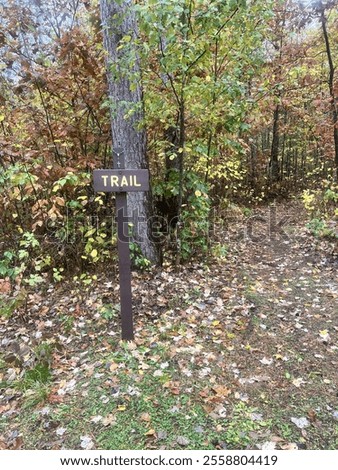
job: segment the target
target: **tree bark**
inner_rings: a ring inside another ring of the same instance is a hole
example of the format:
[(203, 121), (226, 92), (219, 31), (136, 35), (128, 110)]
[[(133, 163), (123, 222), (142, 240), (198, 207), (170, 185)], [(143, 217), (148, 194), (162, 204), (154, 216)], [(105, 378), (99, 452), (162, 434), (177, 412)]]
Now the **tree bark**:
[(329, 89), (331, 98), (332, 106), (332, 111), (333, 131), (335, 154), (335, 160), (336, 178), (338, 181), (338, 114), (336, 98), (334, 88), (334, 76), (335, 70), (333, 62), (330, 44), (327, 28), (327, 19), (325, 15), (325, 10), (321, 1), (320, 3), (321, 24), (325, 43), (326, 48), (326, 52), (328, 60), (329, 70)]
[(272, 181), (278, 181), (280, 176), (279, 161), (279, 126), (280, 110), (280, 106), (278, 103), (274, 111), (273, 128), (271, 150), (269, 166), (270, 176)]
[[(125, 156), (125, 167), (133, 169), (146, 169), (148, 165), (146, 154), (146, 131), (142, 125), (144, 114), (141, 81), (140, 61), (135, 43), (138, 36), (138, 29), (137, 20), (132, 0), (115, 1), (109, 0), (101, 0), (100, 5), (103, 30), (104, 45), (107, 51), (107, 71), (109, 90), (109, 96), (111, 103), (111, 122), (113, 146), (123, 148)], [(152, 262), (157, 263), (159, 259), (157, 247), (151, 237), (152, 198), (150, 192), (130, 192), (128, 196), (128, 215), (133, 226), (133, 239), (139, 246), (144, 256)]]

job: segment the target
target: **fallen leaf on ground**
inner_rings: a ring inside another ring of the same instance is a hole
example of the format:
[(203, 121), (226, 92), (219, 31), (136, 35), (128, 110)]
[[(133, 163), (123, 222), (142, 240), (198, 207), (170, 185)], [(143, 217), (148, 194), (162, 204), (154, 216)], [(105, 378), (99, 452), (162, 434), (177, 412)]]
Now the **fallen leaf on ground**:
[(176, 442), (180, 445), (184, 447), (189, 445), (190, 441), (189, 439), (183, 436), (178, 436), (176, 440)]
[(261, 450), (266, 450), (264, 451), (271, 450), (275, 450), (276, 447), (276, 443), (272, 441), (266, 441), (268, 442), (264, 442), (261, 447)]
[(94, 445), (94, 443), (91, 438), (92, 437), (86, 436), (81, 436), (80, 439), (81, 439), (81, 443), (80, 444), (81, 448), (86, 449), (84, 450), (89, 450), (93, 449)]
[(219, 385), (215, 386), (212, 389), (216, 394), (222, 397), (226, 397), (231, 394), (231, 390), (225, 386)]
[(105, 426), (106, 427), (116, 423), (116, 418), (114, 414), (110, 414), (103, 418), (102, 422), (103, 426)]
[(262, 357), (264, 358), (259, 361), (264, 365), (271, 365), (273, 363), (273, 359), (271, 358)]
[(59, 436), (63, 436), (65, 434), (66, 430), (66, 428), (61, 427), (56, 430), (56, 434)]
[(150, 422), (151, 420), (151, 415), (150, 417), (149, 413), (142, 413), (140, 419), (142, 420), (140, 421)]
[(292, 381), (293, 385), (297, 387), (298, 388), (303, 384), (307, 383), (301, 378), (296, 378), (298, 379), (295, 379)]
[(7, 448), (7, 446), (5, 442), (1, 440), (0, 441), (0, 450), (6, 450)]
[(285, 443), (287, 444), (281, 444), (280, 447), (282, 450), (298, 450), (298, 447), (296, 443)]
[(310, 424), (310, 423), (306, 417), (297, 418), (293, 417), (291, 417), (291, 420), (299, 429), (303, 429), (309, 426)]
[(103, 417), (100, 415), (96, 415), (98, 416), (94, 416), (91, 418), (91, 422), (95, 423), (95, 424), (101, 421)]

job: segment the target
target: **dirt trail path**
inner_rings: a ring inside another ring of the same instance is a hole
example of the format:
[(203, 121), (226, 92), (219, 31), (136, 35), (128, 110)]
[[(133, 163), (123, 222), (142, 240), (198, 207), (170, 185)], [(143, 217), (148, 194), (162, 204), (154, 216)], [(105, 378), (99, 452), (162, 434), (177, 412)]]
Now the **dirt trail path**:
[[(234, 304), (234, 313), (239, 310), (242, 302), (243, 328), (233, 353), (240, 389), (239, 393), (260, 409), (270, 406), (275, 421), (280, 415), (280, 423), (276, 423), (278, 429), (289, 429), (287, 415), (299, 424), (305, 444), (310, 432), (311, 439), (324, 448), (334, 441), (333, 434), (337, 442), (337, 426), (332, 418), (337, 419), (338, 387), (338, 260), (332, 254), (332, 245), (318, 242), (305, 229), (304, 215), (297, 205), (268, 207), (254, 214), (232, 236), (238, 239), (232, 249), (236, 252), (238, 263), (230, 284), (238, 294), (227, 304)], [(238, 315), (231, 319), (238, 322)], [(248, 352), (243, 354), (243, 347)], [(330, 436), (330, 429), (335, 430)]]
[[(136, 339), (134, 344), (121, 346), (117, 312), (118, 288), (117, 277), (101, 276), (89, 286), (77, 283), (48, 287), (43, 291), (30, 293), (27, 298), (27, 308), (21, 307), (9, 318), (0, 318), (1, 361), (0, 366), (0, 445), (4, 448), (84, 448), (80, 436), (87, 436), (88, 447), (98, 448), (293, 448), (326, 449), (338, 447), (338, 265), (329, 245), (318, 244), (305, 229), (304, 215), (296, 205), (256, 209), (249, 217), (238, 217), (223, 229), (218, 226), (215, 235), (222, 245), (228, 245), (228, 255), (223, 259), (201, 259), (184, 267), (178, 272), (170, 266), (148, 273), (133, 273)], [(44, 383), (41, 375), (48, 372)]]

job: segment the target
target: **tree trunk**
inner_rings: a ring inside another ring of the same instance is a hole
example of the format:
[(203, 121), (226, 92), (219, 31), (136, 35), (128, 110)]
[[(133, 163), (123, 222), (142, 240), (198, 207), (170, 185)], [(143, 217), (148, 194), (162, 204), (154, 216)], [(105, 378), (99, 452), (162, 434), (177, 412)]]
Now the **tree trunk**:
[(334, 144), (335, 154), (335, 160), (336, 178), (338, 181), (338, 114), (336, 98), (334, 88), (334, 78), (335, 68), (333, 62), (329, 38), (326, 23), (327, 23), (327, 19), (325, 15), (325, 10), (322, 2), (320, 2), (321, 14), (321, 24), (325, 43), (327, 56), (328, 60), (329, 70), (329, 89), (331, 98), (333, 129)]
[(279, 129), (280, 107), (278, 103), (274, 111), (273, 130), (271, 149), (270, 159), (269, 166), (270, 176), (272, 181), (278, 181), (280, 173), (278, 155), (279, 157)]
[[(138, 28), (136, 16), (133, 6), (133, 0), (114, 1), (108, 0), (101, 0), (101, 15), (103, 30), (104, 45), (107, 51), (107, 70), (109, 89), (109, 95), (111, 102), (111, 121), (113, 146), (123, 148), (125, 156), (125, 167), (133, 169), (144, 169), (148, 167), (146, 155), (146, 133), (142, 125), (144, 115), (141, 83), (140, 62), (135, 44), (138, 34)], [(128, 196), (128, 215), (133, 226), (133, 239), (139, 246), (144, 256), (154, 263), (158, 262), (158, 250), (151, 237), (150, 222), (152, 214), (152, 198), (150, 192), (130, 192)]]

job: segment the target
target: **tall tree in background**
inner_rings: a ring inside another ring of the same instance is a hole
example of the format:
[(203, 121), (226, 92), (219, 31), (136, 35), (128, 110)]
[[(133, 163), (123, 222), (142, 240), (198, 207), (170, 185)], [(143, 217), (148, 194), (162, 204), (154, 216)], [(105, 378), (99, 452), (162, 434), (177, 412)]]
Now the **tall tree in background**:
[(293, 83), (288, 83), (288, 78), (291, 69), (299, 64), (300, 60), (304, 53), (297, 43), (292, 41), (292, 36), (298, 36), (302, 23), (299, 16), (300, 12), (300, 6), (292, 0), (282, 0), (275, 3), (274, 8), (274, 14), (271, 23), (270, 42), (272, 50), (268, 52), (271, 63), (270, 70), (270, 81), (271, 91), (274, 103), (272, 126), (272, 134), (270, 151), (269, 170), (269, 176), (272, 181), (280, 181), (283, 177), (283, 159), (282, 150), (284, 137), (283, 135), (283, 120), (285, 123), (287, 110), (286, 105), (287, 97), (294, 85)]
[[(332, 117), (334, 144), (335, 165), (336, 169), (336, 178), (338, 181), (338, 113), (337, 106), (338, 98), (335, 92), (335, 67), (334, 65), (331, 47), (327, 25), (326, 8), (321, 0), (320, 0), (318, 4), (318, 10), (320, 17), (320, 21), (323, 35), (325, 43), (325, 47), (327, 58), (329, 71), (329, 75), (328, 82), (331, 101)], [(327, 8), (333, 7), (336, 2), (328, 2)]]
[(278, 85), (275, 88), (275, 102), (276, 102), (273, 114), (272, 139), (269, 166), (269, 170), (272, 181), (277, 181), (280, 177), (279, 148), (280, 134), (280, 116), (282, 111), (281, 107), (282, 91), (282, 87), (280, 83), (282, 79), (282, 63), (285, 34), (286, 14), (286, 6), (284, 2), (278, 2), (278, 5), (276, 6), (274, 19), (275, 25), (274, 37), (272, 41), (276, 56), (274, 75)]
[[(142, 89), (140, 82), (140, 63), (138, 53), (135, 45), (138, 35), (138, 26), (134, 8), (134, 4), (132, 0), (119, 1), (101, 0), (101, 14), (103, 29), (104, 44), (107, 51), (107, 69), (111, 110), (112, 141), (114, 147), (120, 147), (124, 149), (126, 168), (143, 169), (147, 168), (146, 149), (146, 131), (142, 125), (144, 118)], [(152, 242), (148, 223), (152, 214), (151, 208), (152, 204), (150, 193), (137, 192), (128, 194), (128, 213), (133, 226), (133, 238), (140, 247), (144, 256), (153, 262), (157, 262), (158, 256), (155, 244)]]

